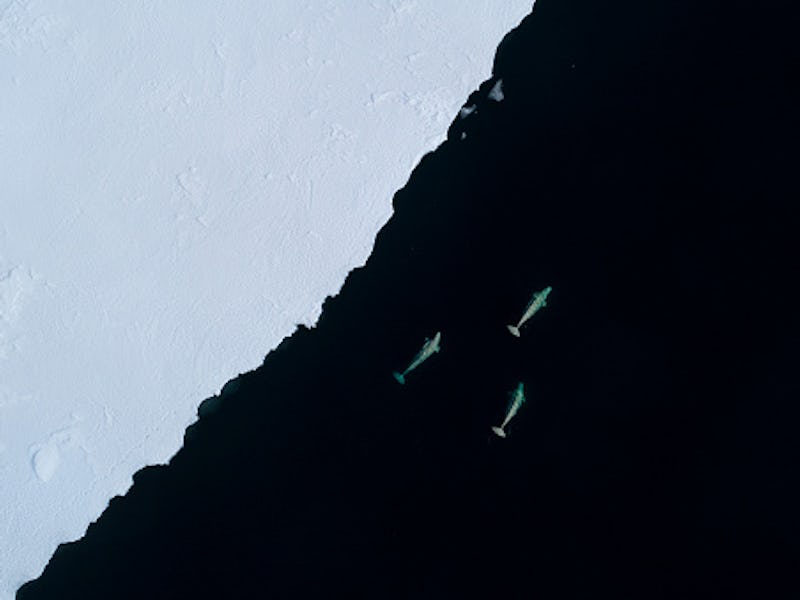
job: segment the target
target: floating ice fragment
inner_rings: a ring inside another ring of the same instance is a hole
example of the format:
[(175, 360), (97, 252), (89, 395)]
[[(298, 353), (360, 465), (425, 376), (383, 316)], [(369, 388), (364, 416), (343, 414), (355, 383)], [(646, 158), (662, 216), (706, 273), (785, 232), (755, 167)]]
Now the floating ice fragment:
[(502, 102), (504, 98), (503, 85), (503, 80), (499, 78), (488, 94), (488, 98), (497, 102)]
[(459, 115), (462, 120), (471, 114), (476, 111), (476, 105), (473, 104), (471, 105), (460, 108)]

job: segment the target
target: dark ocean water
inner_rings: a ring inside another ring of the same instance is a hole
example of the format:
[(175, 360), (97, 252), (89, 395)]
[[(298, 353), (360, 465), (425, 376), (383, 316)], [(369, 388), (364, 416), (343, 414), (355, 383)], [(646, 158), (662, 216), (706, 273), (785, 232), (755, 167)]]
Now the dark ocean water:
[[(22, 588), (19, 599), (165, 598), (796, 598), (800, 534), (798, 514), (798, 319), (792, 287), (797, 276), (796, 105), (787, 85), (797, 59), (792, 23), (770, 4), (625, 2), (613, 4), (563, 0), (538, 0), (534, 14), (504, 40), (497, 53), (494, 77), (468, 100), (478, 111), (452, 124), (447, 143), (424, 159), (394, 199), (395, 213), (378, 238), (367, 266), (352, 273), (339, 297), (328, 300), (317, 328), (301, 329), (268, 356), (262, 367), (229, 383), (221, 397), (205, 401), (180, 453), (167, 466), (143, 469), (126, 497), (115, 499), (82, 541), (61, 546), (42, 577)], [(442, 332), (442, 350), (398, 384), (392, 377), (436, 330)], [(504, 326), (517, 320), (532, 292), (552, 285), (548, 304), (515, 339)], [(521, 380), (529, 397), (502, 440), (489, 430), (503, 418), (510, 390)], [(506, 100), (498, 104), (485, 96), (501, 77)]]

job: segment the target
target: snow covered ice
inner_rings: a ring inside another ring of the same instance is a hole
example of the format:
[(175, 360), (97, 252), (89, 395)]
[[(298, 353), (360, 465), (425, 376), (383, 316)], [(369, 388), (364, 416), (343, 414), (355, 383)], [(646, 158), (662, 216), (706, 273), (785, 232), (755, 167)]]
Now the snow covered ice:
[(531, 0), (472, 0), (469, 10), (453, 0), (374, 0), (369, 3), (315, 3), (199, 0), (183, 6), (134, 0), (124, 3), (7, 0), (0, 7), (0, 441), (0, 600), (8, 600), (19, 585), (40, 573), (58, 543), (79, 538), (112, 497), (129, 489), (132, 474), (144, 465), (166, 462), (177, 450), (200, 402), (237, 374), (254, 368), (299, 323), (314, 324), (325, 296), (337, 292), (348, 272), (365, 261), (377, 231), (390, 215), (392, 193), (401, 187), (421, 155), (437, 146), (467, 95), (488, 77), (498, 41), (531, 10)]

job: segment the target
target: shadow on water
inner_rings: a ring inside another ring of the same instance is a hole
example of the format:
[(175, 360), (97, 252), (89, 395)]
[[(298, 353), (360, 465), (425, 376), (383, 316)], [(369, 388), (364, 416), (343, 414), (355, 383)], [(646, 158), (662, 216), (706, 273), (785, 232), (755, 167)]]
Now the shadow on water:
[[(496, 55), (495, 76), (469, 98), (478, 110), (452, 124), (446, 144), (424, 159), (394, 199), (395, 214), (379, 235), (367, 266), (351, 273), (340, 295), (327, 301), (317, 328), (301, 328), (268, 356), (262, 367), (229, 383), (219, 398), (208, 399), (169, 466), (142, 469), (127, 496), (115, 499), (82, 541), (60, 546), (43, 576), (21, 589), (18, 598), (262, 598), (671, 597), (781, 597), (794, 585), (790, 568), (798, 550), (797, 490), (790, 484), (799, 457), (791, 426), (798, 418), (795, 339), (800, 328), (789, 290), (795, 230), (788, 204), (797, 197), (791, 174), (794, 107), (783, 85), (794, 61), (786, 20), (762, 7), (739, 13), (733, 3), (593, 3), (574, 0), (538, 0), (533, 15), (505, 38)], [(553, 285), (548, 305), (513, 339), (504, 326), (517, 321), (532, 291)], [(391, 378), (438, 329), (443, 350), (410, 374), (404, 387)], [(529, 398), (501, 441), (488, 428), (502, 420), (509, 392), (524, 381)], [(486, 98), (497, 78), (503, 78), (504, 102)]]

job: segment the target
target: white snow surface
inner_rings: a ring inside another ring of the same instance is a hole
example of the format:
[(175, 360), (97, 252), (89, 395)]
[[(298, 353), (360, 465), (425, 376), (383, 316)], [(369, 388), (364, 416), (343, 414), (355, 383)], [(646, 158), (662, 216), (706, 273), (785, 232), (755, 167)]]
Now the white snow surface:
[(489, 75), (496, 45), (532, 8), (528, 0), (378, 0), (353, 2), (280, 0), (179, 1), (0, 0), (0, 599), (9, 600), (20, 584), (39, 575), (58, 543), (78, 539), (114, 496), (128, 491), (133, 473), (145, 465), (165, 462), (180, 448), (185, 428), (196, 419), (196, 407), (232, 377), (252, 369), (299, 323), (313, 325), (324, 297), (338, 292), (348, 272), (366, 260), (377, 232), (390, 216), (392, 193), (402, 186), (420, 157), (440, 143), (464, 99)]

